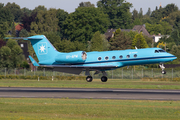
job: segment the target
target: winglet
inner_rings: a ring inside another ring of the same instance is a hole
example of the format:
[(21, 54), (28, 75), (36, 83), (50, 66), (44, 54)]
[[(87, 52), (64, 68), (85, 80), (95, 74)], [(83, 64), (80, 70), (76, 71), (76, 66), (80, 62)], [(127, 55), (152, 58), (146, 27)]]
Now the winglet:
[(29, 57), (34, 66), (40, 66), (30, 55)]

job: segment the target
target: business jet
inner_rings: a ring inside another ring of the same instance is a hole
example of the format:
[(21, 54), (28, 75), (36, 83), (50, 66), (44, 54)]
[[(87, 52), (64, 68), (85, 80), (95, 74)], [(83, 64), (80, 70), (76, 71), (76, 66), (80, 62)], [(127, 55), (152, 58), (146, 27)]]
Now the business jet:
[(31, 43), (33, 47), (39, 62), (36, 62), (30, 55), (29, 57), (34, 66), (39, 66), (44, 67), (51, 68), (55, 71), (74, 74), (79, 74), (83, 71), (85, 71), (86, 79), (87, 82), (92, 82), (93, 79), (91, 75), (90, 76), (90, 71), (96, 71), (95, 74), (101, 73), (104, 75), (100, 78), (102, 82), (107, 82), (108, 78), (106, 77), (107, 75), (106, 71), (111, 70), (112, 70), (126, 66), (138, 65), (149, 64), (157, 64), (157, 62), (162, 70), (162, 74), (166, 74), (164, 63), (172, 61), (176, 59), (177, 59), (177, 57), (159, 48), (155, 48), (135, 49), (121, 50), (109, 51), (97, 52), (99, 51), (88, 52), (82, 51), (78, 51), (67, 53), (58, 52), (55, 48), (44, 35), (37, 35), (33, 36), (24, 38), (14, 38), (12, 39), (17, 39), (30, 40)]

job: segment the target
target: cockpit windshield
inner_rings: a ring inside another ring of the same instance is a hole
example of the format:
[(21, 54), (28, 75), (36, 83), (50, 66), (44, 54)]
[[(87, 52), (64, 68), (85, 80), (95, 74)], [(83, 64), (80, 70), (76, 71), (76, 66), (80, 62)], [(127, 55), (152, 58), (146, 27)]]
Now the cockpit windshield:
[(155, 50), (155, 53), (165, 53), (167, 51), (161, 50)]
[(167, 51), (161, 50), (158, 51), (161, 52), (165, 52)]
[(159, 53), (159, 51), (157, 50), (155, 50), (155, 53)]

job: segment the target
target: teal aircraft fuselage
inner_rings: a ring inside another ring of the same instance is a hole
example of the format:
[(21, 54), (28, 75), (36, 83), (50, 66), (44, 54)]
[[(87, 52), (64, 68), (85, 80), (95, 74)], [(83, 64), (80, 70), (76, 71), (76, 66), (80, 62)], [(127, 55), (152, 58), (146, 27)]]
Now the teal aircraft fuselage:
[[(159, 48), (155, 48), (135, 49), (122, 50), (106, 51), (100, 52), (96, 51), (92, 52), (79, 51), (67, 53), (58, 52), (54, 47), (44, 35), (35, 35), (37, 36), (33, 36), (25, 38), (20, 38), (18, 39), (30, 40), (33, 47), (35, 51), (37, 57), (39, 61), (39, 63), (38, 63), (30, 56), (29, 56), (34, 66), (50, 67), (56, 71), (70, 73), (75, 74), (79, 74), (83, 71), (85, 71), (87, 76), (89, 76), (85, 79), (89, 82), (91, 82), (93, 78), (91, 76), (89, 72), (90, 71), (96, 71), (96, 73), (102, 72), (104, 76), (101, 79), (102, 83), (107, 81), (106, 72), (104, 71), (115, 69), (126, 66), (136, 65), (151, 64), (159, 63), (162, 70), (162, 73), (165, 74), (164, 68), (166, 68), (162, 65), (167, 62), (172, 61), (177, 58), (177, 57)], [(16, 39), (18, 38), (13, 38)]]

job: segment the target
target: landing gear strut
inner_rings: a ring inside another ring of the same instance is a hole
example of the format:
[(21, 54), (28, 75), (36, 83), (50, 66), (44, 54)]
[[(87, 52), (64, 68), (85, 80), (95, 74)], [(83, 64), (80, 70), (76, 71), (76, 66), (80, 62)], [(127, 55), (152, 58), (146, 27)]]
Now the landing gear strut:
[(93, 79), (92, 76), (87, 76), (86, 79), (87, 82), (92, 82)]
[(161, 74), (162, 72), (162, 74), (166, 74), (166, 71), (163, 69), (165, 69), (164, 64), (160, 64), (159, 66), (162, 70)]

